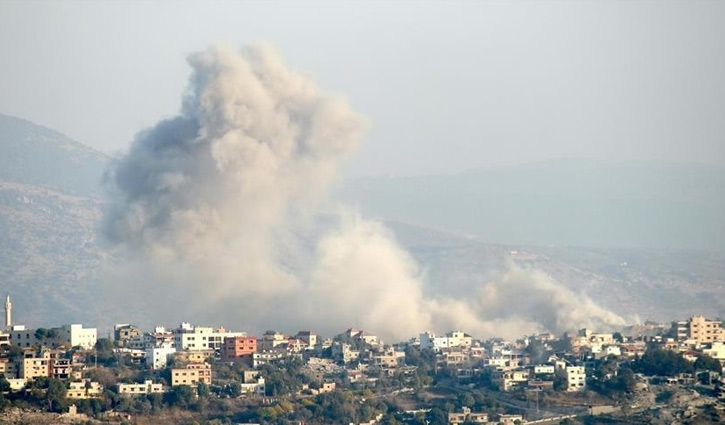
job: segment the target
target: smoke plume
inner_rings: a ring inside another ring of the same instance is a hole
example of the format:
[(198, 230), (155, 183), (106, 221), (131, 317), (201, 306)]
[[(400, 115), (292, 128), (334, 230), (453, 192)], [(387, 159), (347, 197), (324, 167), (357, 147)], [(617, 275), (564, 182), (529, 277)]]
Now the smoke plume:
[(513, 267), (466, 300), (433, 298), (425, 294), (424, 275), (412, 257), (404, 251), (382, 225), (365, 219), (332, 203), (326, 196), (343, 160), (357, 149), (368, 121), (350, 109), (344, 98), (320, 91), (310, 79), (287, 68), (273, 50), (262, 45), (241, 49), (218, 46), (188, 58), (193, 74), (179, 115), (139, 134), (126, 155), (117, 162), (112, 173), (112, 204), (104, 217), (104, 233), (130, 266), (124, 271), (126, 285), (161, 309), (156, 321), (176, 317), (167, 310), (232, 325), (307, 327), (330, 333), (354, 325), (393, 339), (404, 339), (427, 329), (443, 331), (459, 327), (478, 335), (509, 335), (546, 329), (559, 331), (571, 326), (619, 324), (622, 319), (541, 275)]

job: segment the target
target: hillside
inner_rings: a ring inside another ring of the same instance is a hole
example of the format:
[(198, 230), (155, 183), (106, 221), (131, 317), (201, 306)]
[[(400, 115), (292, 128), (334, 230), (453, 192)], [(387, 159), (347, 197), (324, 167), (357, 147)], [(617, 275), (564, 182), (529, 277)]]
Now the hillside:
[[(361, 208), (365, 215), (381, 218), (425, 271), (428, 293), (467, 296), (510, 261), (544, 271), (575, 292), (584, 291), (607, 308), (626, 316), (638, 314), (641, 319), (667, 320), (695, 313), (717, 316), (725, 309), (725, 256), (716, 252), (723, 242), (723, 179), (721, 168), (673, 164), (641, 164), (575, 163), (564, 161), (443, 176), (399, 179), (371, 179), (350, 183), (342, 194)], [(0, 293), (12, 293), (15, 322), (37, 327), (75, 322), (93, 323), (106, 331), (113, 323), (131, 321), (149, 327), (139, 305), (131, 305), (118, 279), (107, 272), (115, 261), (105, 252), (97, 230), (103, 207), (101, 184), (107, 157), (54, 131), (16, 118), (0, 116)], [(168, 320), (195, 320), (173, 311)], [(713, 248), (712, 252), (691, 250), (692, 246)], [(639, 246), (648, 240), (656, 249)], [(150, 296), (143, 299), (156, 304)]]
[(63, 193), (84, 196), (98, 196), (102, 195), (101, 178), (109, 158), (102, 153), (81, 144), (54, 130), (17, 118), (0, 114), (0, 181), (7, 181), (45, 187), (57, 190)]
[(104, 306), (94, 302), (97, 295), (99, 269), (104, 257), (96, 237), (96, 227), (101, 214), (101, 180), (108, 158), (103, 154), (80, 144), (53, 130), (16, 118), (0, 114), (0, 290), (13, 296), (15, 322), (38, 326), (94, 319), (101, 316)]
[(639, 249), (686, 249), (725, 252), (725, 175), (725, 167), (706, 165), (653, 162), (606, 162), (586, 160), (560, 160), (533, 164), (477, 170), (454, 175), (414, 177), (370, 178), (350, 182), (340, 189), (340, 196), (358, 206), (368, 215), (387, 220), (401, 221), (473, 235), (492, 243)]
[(651, 250), (566, 247), (551, 247), (489, 244), (476, 238), (397, 222), (385, 222), (399, 240), (425, 269), (429, 283), (428, 291), (433, 294), (465, 296), (487, 282), (510, 261), (523, 267), (541, 270), (561, 284), (577, 293), (584, 292), (603, 306), (623, 316), (640, 320), (669, 321), (675, 318), (698, 314), (719, 318), (725, 310), (725, 254), (680, 250)]

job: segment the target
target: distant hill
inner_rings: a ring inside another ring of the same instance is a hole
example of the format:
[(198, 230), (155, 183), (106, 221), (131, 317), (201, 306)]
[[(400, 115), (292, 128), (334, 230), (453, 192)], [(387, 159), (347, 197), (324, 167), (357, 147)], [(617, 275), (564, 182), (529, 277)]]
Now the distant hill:
[[(652, 163), (602, 163), (587, 161), (557, 161), (546, 163), (476, 171), (450, 176), (369, 179), (353, 182), (342, 190), (342, 196), (359, 205), (366, 215), (381, 218), (426, 272), (428, 294), (447, 294), (466, 297), (509, 261), (540, 269), (575, 291), (584, 290), (603, 305), (625, 316), (638, 312), (643, 319), (667, 320), (692, 314), (720, 315), (725, 305), (725, 255), (688, 251), (681, 248), (721, 249), (723, 241), (723, 169), (716, 167)], [(111, 281), (104, 273), (114, 260), (103, 249), (96, 229), (102, 214), (101, 180), (109, 158), (55, 131), (19, 119), (0, 115), (0, 294), (12, 293), (15, 322), (36, 327), (82, 322), (108, 330), (113, 323), (131, 321), (144, 326), (153, 325), (136, 304), (132, 306), (128, 296), (115, 299), (109, 293), (123, 294), (122, 280)], [(195, 317), (172, 317), (166, 323), (179, 319), (195, 321)], [(631, 248), (642, 245), (655, 246), (655, 250)], [(678, 249), (660, 249), (669, 244)], [(223, 323), (232, 328), (239, 324)]]
[(98, 272), (104, 257), (96, 236), (96, 227), (101, 215), (101, 181), (108, 159), (105, 155), (81, 144), (58, 132), (18, 118), (0, 115), (0, 290), (13, 296), (15, 322), (31, 325), (59, 325), (76, 321), (93, 320), (102, 316), (103, 310), (108, 307), (94, 302), (98, 289)]
[(414, 177), (369, 178), (349, 182), (340, 191), (341, 197), (358, 206), (368, 215), (388, 220), (403, 221), (429, 227), (469, 234), (491, 243), (639, 249), (688, 249), (725, 252), (725, 166), (655, 162), (610, 162), (587, 160), (559, 160), (532, 164), (476, 170), (454, 175)]
[(427, 290), (430, 294), (466, 297), (486, 282), (510, 261), (523, 267), (542, 271), (576, 293), (584, 292), (603, 306), (625, 317), (637, 316), (642, 320), (669, 321), (676, 317), (684, 318), (696, 314), (719, 318), (725, 310), (725, 254), (680, 250), (653, 250), (531, 246), (491, 244), (469, 236), (430, 229), (399, 222), (385, 222), (401, 243), (425, 270), (428, 282)]
[(54, 189), (66, 194), (85, 196), (101, 196), (101, 178), (109, 158), (104, 154), (81, 144), (54, 130), (17, 118), (0, 114), (0, 180), (9, 181)]

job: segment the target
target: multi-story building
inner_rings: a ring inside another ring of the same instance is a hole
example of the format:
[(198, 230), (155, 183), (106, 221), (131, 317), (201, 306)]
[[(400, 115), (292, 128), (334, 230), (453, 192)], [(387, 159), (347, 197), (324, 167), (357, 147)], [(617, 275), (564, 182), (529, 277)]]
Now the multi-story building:
[(0, 358), (0, 374), (4, 375), (7, 378), (15, 377), (17, 373), (16, 363), (11, 361), (7, 358)]
[(698, 346), (704, 344), (721, 341), (725, 342), (725, 329), (722, 328), (722, 322), (718, 320), (709, 320), (702, 316), (694, 316), (685, 321), (673, 322), (672, 327), (672, 331), (678, 341), (685, 342), (689, 344)]
[(95, 345), (97, 341), (97, 328), (85, 328), (80, 324), (72, 324), (61, 327), (61, 330), (65, 332), (65, 337), (72, 347), (80, 347), (86, 349), (92, 349)]
[(185, 385), (192, 386), (200, 383), (211, 384), (212, 377), (210, 365), (206, 363), (198, 364), (194, 363), (189, 365), (184, 369), (172, 369), (171, 371), (172, 387), (180, 385)]
[(253, 336), (239, 336), (235, 337), (229, 337), (225, 338), (221, 352), (222, 361), (232, 362), (239, 361), (246, 359), (251, 360), (253, 354), (257, 352), (257, 338)]
[(243, 381), (241, 384), (241, 391), (248, 394), (265, 395), (265, 380), (260, 376), (258, 371), (243, 371)]
[(49, 377), (51, 374), (51, 359), (48, 357), (33, 357), (31, 358), (24, 358), (21, 363), (20, 378), (27, 380), (33, 380), (39, 377)]
[(208, 327), (194, 326), (188, 323), (184, 322), (174, 332), (174, 345), (177, 351), (182, 350), (196, 351), (205, 350), (221, 350), (225, 338), (240, 336), (246, 336), (246, 332), (228, 332), (223, 328), (215, 329)]
[(145, 353), (146, 365), (149, 369), (154, 370), (165, 369), (171, 357), (177, 350), (173, 347), (153, 347), (146, 349)]
[(586, 377), (585, 368), (582, 366), (566, 366), (565, 371), (567, 382), (567, 391), (583, 391), (586, 387)]
[(373, 355), (373, 364), (386, 368), (394, 368), (404, 361), (406, 353), (392, 350), (388, 350), (378, 355)]
[(276, 331), (266, 331), (258, 342), (258, 351), (261, 352), (270, 351), (274, 351), (277, 347), (281, 345), (288, 344), (289, 338), (283, 334)]
[(495, 371), (492, 375), (493, 382), (496, 383), (501, 391), (510, 391), (525, 385), (530, 380), (530, 371), (526, 369), (520, 369), (516, 370), (511, 370)]
[(51, 360), (50, 367), (50, 377), (58, 379), (70, 379), (72, 372), (72, 365), (70, 359), (57, 358)]
[(133, 325), (129, 324), (115, 324), (114, 327), (114, 339), (117, 345), (122, 347), (126, 346), (127, 341), (139, 339), (142, 335), (141, 329)]

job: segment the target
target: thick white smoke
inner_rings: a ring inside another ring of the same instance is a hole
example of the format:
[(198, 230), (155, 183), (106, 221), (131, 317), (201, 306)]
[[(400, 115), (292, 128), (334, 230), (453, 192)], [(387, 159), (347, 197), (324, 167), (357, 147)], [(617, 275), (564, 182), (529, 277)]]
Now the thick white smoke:
[[(412, 257), (399, 247), (381, 224), (365, 220), (349, 212), (319, 214), (323, 210), (334, 210), (325, 197), (344, 158), (355, 151), (367, 126), (366, 119), (350, 109), (343, 98), (321, 92), (308, 78), (286, 68), (276, 53), (268, 47), (255, 46), (240, 50), (217, 46), (189, 58), (193, 73), (180, 115), (141, 133), (113, 171), (113, 203), (105, 216), (104, 229), (108, 239), (130, 256), (126, 259), (135, 264), (125, 276), (131, 287), (165, 298), (166, 302), (149, 301), (155, 305), (229, 324), (242, 323), (259, 327), (296, 326), (331, 332), (355, 325), (394, 339), (405, 339), (423, 330), (461, 328), (484, 335), (506, 335), (543, 329), (558, 330), (584, 324), (618, 324), (621, 319), (541, 276), (513, 268), (469, 300), (432, 299), (425, 296), (421, 272)], [(162, 311), (157, 319), (175, 317), (167, 311)]]

